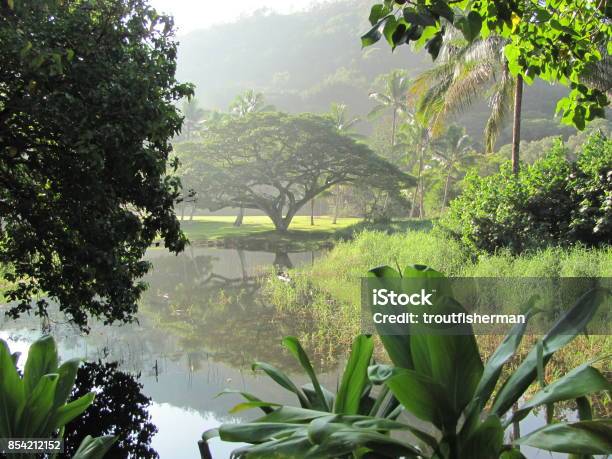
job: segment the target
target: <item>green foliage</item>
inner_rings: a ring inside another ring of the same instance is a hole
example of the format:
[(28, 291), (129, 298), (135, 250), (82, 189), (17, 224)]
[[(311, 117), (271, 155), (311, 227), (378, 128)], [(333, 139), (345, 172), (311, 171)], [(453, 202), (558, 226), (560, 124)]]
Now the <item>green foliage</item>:
[(612, 142), (597, 132), (584, 145), (575, 163), (566, 159), (566, 150), (560, 142), (542, 159), (529, 166), (524, 167), (518, 176), (513, 175), (508, 165), (504, 166), (499, 173), (486, 177), (480, 177), (474, 172), (466, 177), (463, 194), (452, 203), (450, 212), (442, 221), (442, 226), (461, 239), (465, 244), (478, 250), (492, 252), (500, 248), (507, 248), (514, 252), (543, 247), (549, 245), (567, 245), (579, 242), (591, 246), (609, 244), (612, 238)]
[[(536, 407), (579, 398), (583, 400), (588, 395), (612, 389), (612, 384), (596, 369), (587, 363), (569, 372), (538, 392), (528, 402), (521, 402), (526, 390), (537, 380), (538, 368), (543, 369), (553, 354), (581, 333), (610, 292), (595, 287), (580, 298), (538, 342), (524, 360), (501, 382), (502, 370), (519, 349), (527, 323), (516, 325), (484, 365), (473, 333), (458, 335), (413, 333), (404, 335), (383, 335), (381, 340), (393, 365), (370, 365), (367, 369), (368, 385), (381, 385), (379, 394), (394, 396), (400, 407), (413, 417), (397, 418), (394, 410), (393, 421), (372, 411), (367, 417), (340, 413), (337, 408), (346, 406), (336, 402), (333, 416), (324, 411), (267, 404), (265, 416), (247, 424), (223, 424), (219, 430), (220, 437), (227, 441), (252, 443), (233, 452), (234, 457), (254, 458), (261, 457), (317, 458), (327, 457), (434, 458), (439, 459), (508, 457), (508, 451), (523, 443), (543, 450), (578, 454), (612, 454), (612, 423), (607, 420), (592, 420), (575, 423), (558, 422), (505, 445), (505, 431), (513, 422), (523, 418)], [(384, 284), (385, 280), (406, 277), (416, 280), (416, 290), (422, 287), (435, 292), (435, 313), (446, 313), (465, 309), (453, 299), (450, 285), (440, 273), (422, 265), (406, 267), (401, 273), (386, 265), (373, 269), (368, 273)], [(370, 359), (372, 347), (364, 345), (372, 338), (360, 336), (355, 341), (339, 391), (352, 386), (345, 381), (352, 381), (356, 396), (363, 393), (365, 363)], [(312, 380), (311, 368), (301, 351), (300, 361)], [(262, 406), (250, 393), (247, 397), (253, 408)], [(514, 403), (522, 403), (517, 411), (511, 411)], [(203, 442), (212, 436), (204, 433)], [(340, 392), (336, 400), (344, 400)], [(326, 402), (320, 395), (318, 403)], [(297, 341), (289, 338), (294, 347)], [(493, 393), (499, 383), (501, 389)]]
[(592, 82), (593, 68), (603, 60), (604, 53), (611, 54), (610, 39), (612, 32), (609, 9), (606, 2), (567, 0), (557, 0), (548, 2), (528, 1), (476, 0), (446, 1), (442, 0), (411, 2), (387, 0), (373, 6), (369, 17), (372, 28), (362, 38), (362, 46), (370, 46), (384, 37), (394, 49), (398, 45), (412, 42), (418, 47), (425, 47), (435, 60), (440, 53), (445, 35), (451, 27), (460, 30), (466, 41), (470, 43), (479, 38), (486, 39), (491, 36), (498, 36), (507, 41), (504, 50), (508, 63), (508, 69), (513, 76), (522, 75), (526, 82), (531, 82), (537, 77), (550, 82), (559, 82), (571, 88), (569, 96), (558, 102), (557, 110), (563, 112), (563, 121), (580, 129), (596, 117), (602, 117), (608, 102), (605, 92)]
[[(386, 390), (373, 392), (373, 385), (368, 378), (368, 367), (372, 362), (374, 345), (372, 337), (360, 335), (354, 341), (336, 394), (334, 394), (320, 384), (309, 359), (298, 340), (293, 337), (288, 337), (283, 340), (283, 345), (296, 359), (311, 382), (299, 387), (284, 373), (274, 366), (261, 362), (254, 363), (252, 368), (264, 371), (270, 378), (284, 389), (295, 394), (301, 407), (282, 406), (276, 403), (263, 401), (251, 394), (240, 393), (247, 400), (233, 408), (232, 413), (252, 408), (259, 408), (264, 412), (264, 416), (250, 423), (242, 424), (224, 424), (219, 429), (205, 432), (201, 443), (201, 449), (205, 448), (206, 441), (218, 435), (222, 440), (229, 441), (254, 443), (254, 446), (246, 447), (234, 452), (235, 457), (271, 457), (284, 451), (288, 451), (290, 455), (282, 457), (309, 457), (307, 453), (311, 446), (307, 440), (301, 438), (309, 421), (315, 421), (321, 428), (330, 423), (341, 429), (356, 429), (370, 435), (368, 431), (373, 423), (365, 417), (376, 415), (381, 426), (393, 428), (400, 425), (393, 422), (399, 414), (398, 403)], [(330, 447), (335, 457), (340, 451)], [(402, 446), (413, 452), (410, 446)], [(283, 441), (283, 437), (287, 437), (287, 441)]]
[[(159, 15), (143, 0), (103, 0), (94, 2), (43, 0), (0, 2), (0, 182), (0, 263), (11, 268), (8, 280), (15, 285), (5, 296), (17, 302), (10, 314), (16, 316), (31, 309), (34, 296), (45, 295), (57, 300), (62, 311), (84, 328), (89, 314), (108, 322), (131, 320), (144, 287), (138, 280), (146, 273), (150, 265), (141, 259), (154, 238), (160, 235), (167, 247), (174, 252), (182, 250), (186, 242), (172, 208), (180, 190), (180, 181), (166, 172), (175, 166), (168, 159), (171, 149), (169, 139), (179, 132), (183, 118), (174, 103), (191, 93), (191, 86), (179, 84), (175, 79), (176, 51), (171, 18)], [(42, 298), (35, 303), (36, 312), (44, 316), (47, 302)]]
[(193, 183), (201, 206), (213, 210), (229, 207), (238, 207), (258, 209), (266, 213), (279, 231), (285, 232), (296, 213), (307, 203), (317, 196), (336, 185), (356, 182), (365, 183), (373, 187), (392, 191), (411, 186), (413, 179), (388, 162), (374, 154), (368, 147), (343, 134), (329, 117), (309, 114), (295, 115), (268, 113), (251, 113), (243, 117), (228, 119), (210, 125), (202, 135), (202, 142), (177, 145), (182, 162), (193, 172), (188, 182)]
[[(17, 369), (18, 354), (11, 354), (6, 343), (0, 339), (0, 416), (0, 438), (51, 438), (63, 435), (64, 426), (83, 413), (94, 402), (95, 392), (90, 392), (72, 401), (67, 402), (74, 386), (80, 361), (75, 359), (66, 361), (59, 366), (56, 344), (52, 337), (46, 336), (31, 344), (22, 376)], [(114, 443), (115, 438), (111, 436), (95, 438), (88, 437), (84, 439), (74, 457), (81, 459), (102, 458)], [(37, 455), (33, 454), (27, 457), (34, 459)]]

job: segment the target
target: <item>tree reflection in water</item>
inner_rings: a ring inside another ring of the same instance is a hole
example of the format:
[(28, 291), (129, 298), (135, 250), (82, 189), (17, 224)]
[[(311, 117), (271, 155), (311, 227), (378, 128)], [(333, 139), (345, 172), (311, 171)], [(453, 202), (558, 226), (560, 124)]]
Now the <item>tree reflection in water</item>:
[(75, 399), (93, 390), (97, 393), (94, 402), (82, 415), (66, 426), (65, 435), (65, 451), (60, 457), (71, 458), (84, 437), (90, 435), (95, 437), (103, 435), (117, 435), (118, 440), (106, 457), (117, 459), (137, 458), (142, 459), (159, 458), (158, 454), (151, 448), (151, 441), (158, 429), (151, 422), (148, 410), (152, 400), (141, 393), (142, 387), (138, 380), (141, 374), (133, 375), (120, 371), (116, 362), (106, 363), (98, 362), (85, 362), (79, 369), (75, 386), (71, 398)]
[[(304, 337), (317, 335), (317, 325), (308, 313), (294, 314), (280, 311), (268, 303), (260, 292), (266, 273), (270, 275), (285, 275), (286, 271), (293, 266), (291, 254), (277, 250), (269, 253), (234, 250), (197, 249), (180, 256), (161, 256), (153, 259), (154, 269), (147, 279), (150, 287), (143, 297), (140, 310), (141, 316), (178, 339), (178, 345), (182, 355), (188, 355), (190, 370), (197, 371), (201, 361), (210, 358), (240, 368), (250, 367), (251, 362), (258, 360), (266, 361), (287, 371), (299, 371), (299, 367), (288, 353), (279, 352), (281, 339), (289, 334)], [(337, 364), (334, 343), (317, 342), (315, 346), (309, 346), (306, 338), (304, 343), (320, 370), (332, 369)], [(306, 262), (312, 259), (311, 253), (299, 254)]]

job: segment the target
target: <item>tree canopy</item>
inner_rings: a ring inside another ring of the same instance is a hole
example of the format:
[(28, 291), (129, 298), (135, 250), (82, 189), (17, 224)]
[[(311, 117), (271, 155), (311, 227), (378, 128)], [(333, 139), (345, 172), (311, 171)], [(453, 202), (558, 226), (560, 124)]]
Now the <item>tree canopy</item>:
[(414, 179), (403, 173), (395, 166), (374, 154), (368, 147), (339, 132), (330, 117), (309, 114), (295, 115), (268, 112), (247, 114), (243, 117), (223, 120), (202, 133), (202, 142), (180, 144), (177, 148), (182, 161), (193, 176), (190, 180), (199, 196), (198, 204), (213, 211), (228, 207), (241, 207), (261, 210), (269, 216), (278, 230), (286, 231), (292, 219), (305, 204), (318, 195), (336, 184), (355, 182), (366, 183), (373, 187), (395, 190), (414, 186)]
[(509, 40), (504, 50), (510, 72), (515, 76), (519, 75), (528, 83), (538, 77), (549, 82), (559, 82), (571, 88), (569, 95), (559, 101), (557, 109), (562, 112), (564, 121), (582, 129), (586, 122), (604, 115), (604, 107), (608, 105), (605, 88), (591, 82), (595, 67), (604, 60), (605, 54), (612, 53), (610, 37), (612, 33), (612, 14), (607, 2), (591, 0), (512, 0), (425, 0), (403, 1), (386, 0), (373, 6), (369, 17), (372, 27), (362, 38), (363, 45), (368, 46), (378, 41), (384, 36), (393, 48), (411, 42), (426, 48), (434, 59), (438, 58), (445, 34), (450, 27), (458, 28), (469, 42), (494, 35)]
[[(179, 84), (175, 78), (176, 54), (172, 20), (155, 12), (144, 0), (79, 0), (0, 1), (0, 222), (0, 261), (7, 269), (6, 277), (13, 285), (7, 297), (15, 302), (10, 314), (16, 316), (31, 309), (33, 296), (52, 297), (76, 323), (86, 328), (89, 313), (106, 321), (131, 320), (144, 285), (137, 280), (150, 268), (142, 255), (159, 234), (171, 251), (180, 252), (186, 243), (173, 209), (180, 187), (179, 179), (166, 172), (174, 166), (169, 160), (170, 138), (180, 131), (182, 119), (174, 102), (192, 93), (191, 85)], [(45, 315), (48, 302), (38, 299), (35, 312)]]

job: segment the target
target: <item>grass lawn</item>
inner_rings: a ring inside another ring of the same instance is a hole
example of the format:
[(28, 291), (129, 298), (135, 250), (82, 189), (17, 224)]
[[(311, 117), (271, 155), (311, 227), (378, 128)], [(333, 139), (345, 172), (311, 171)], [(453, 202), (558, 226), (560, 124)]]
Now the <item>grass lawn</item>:
[(193, 221), (181, 221), (182, 228), (192, 244), (213, 242), (257, 248), (268, 245), (279, 246), (289, 246), (294, 250), (311, 248), (332, 239), (337, 231), (345, 229), (360, 222), (361, 218), (339, 218), (336, 225), (332, 224), (332, 217), (327, 216), (315, 217), (315, 226), (310, 226), (310, 216), (295, 216), (286, 234), (280, 234), (275, 231), (271, 220), (266, 216), (245, 216), (242, 227), (233, 227), (235, 216), (196, 216)]

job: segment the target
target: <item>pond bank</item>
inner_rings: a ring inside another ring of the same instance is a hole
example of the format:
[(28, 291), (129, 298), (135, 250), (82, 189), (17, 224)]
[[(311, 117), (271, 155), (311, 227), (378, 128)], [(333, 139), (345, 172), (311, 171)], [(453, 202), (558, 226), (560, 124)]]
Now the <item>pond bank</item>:
[(333, 225), (333, 219), (328, 216), (315, 216), (314, 225), (310, 225), (310, 216), (297, 216), (293, 220), (287, 233), (276, 232), (270, 219), (265, 216), (245, 216), (242, 226), (238, 227), (233, 225), (236, 216), (197, 216), (192, 220), (183, 220), (180, 225), (193, 246), (201, 246), (251, 250), (283, 250), (292, 252), (328, 248), (332, 247), (338, 233), (360, 223), (362, 219), (350, 217), (338, 218), (337, 223)]

